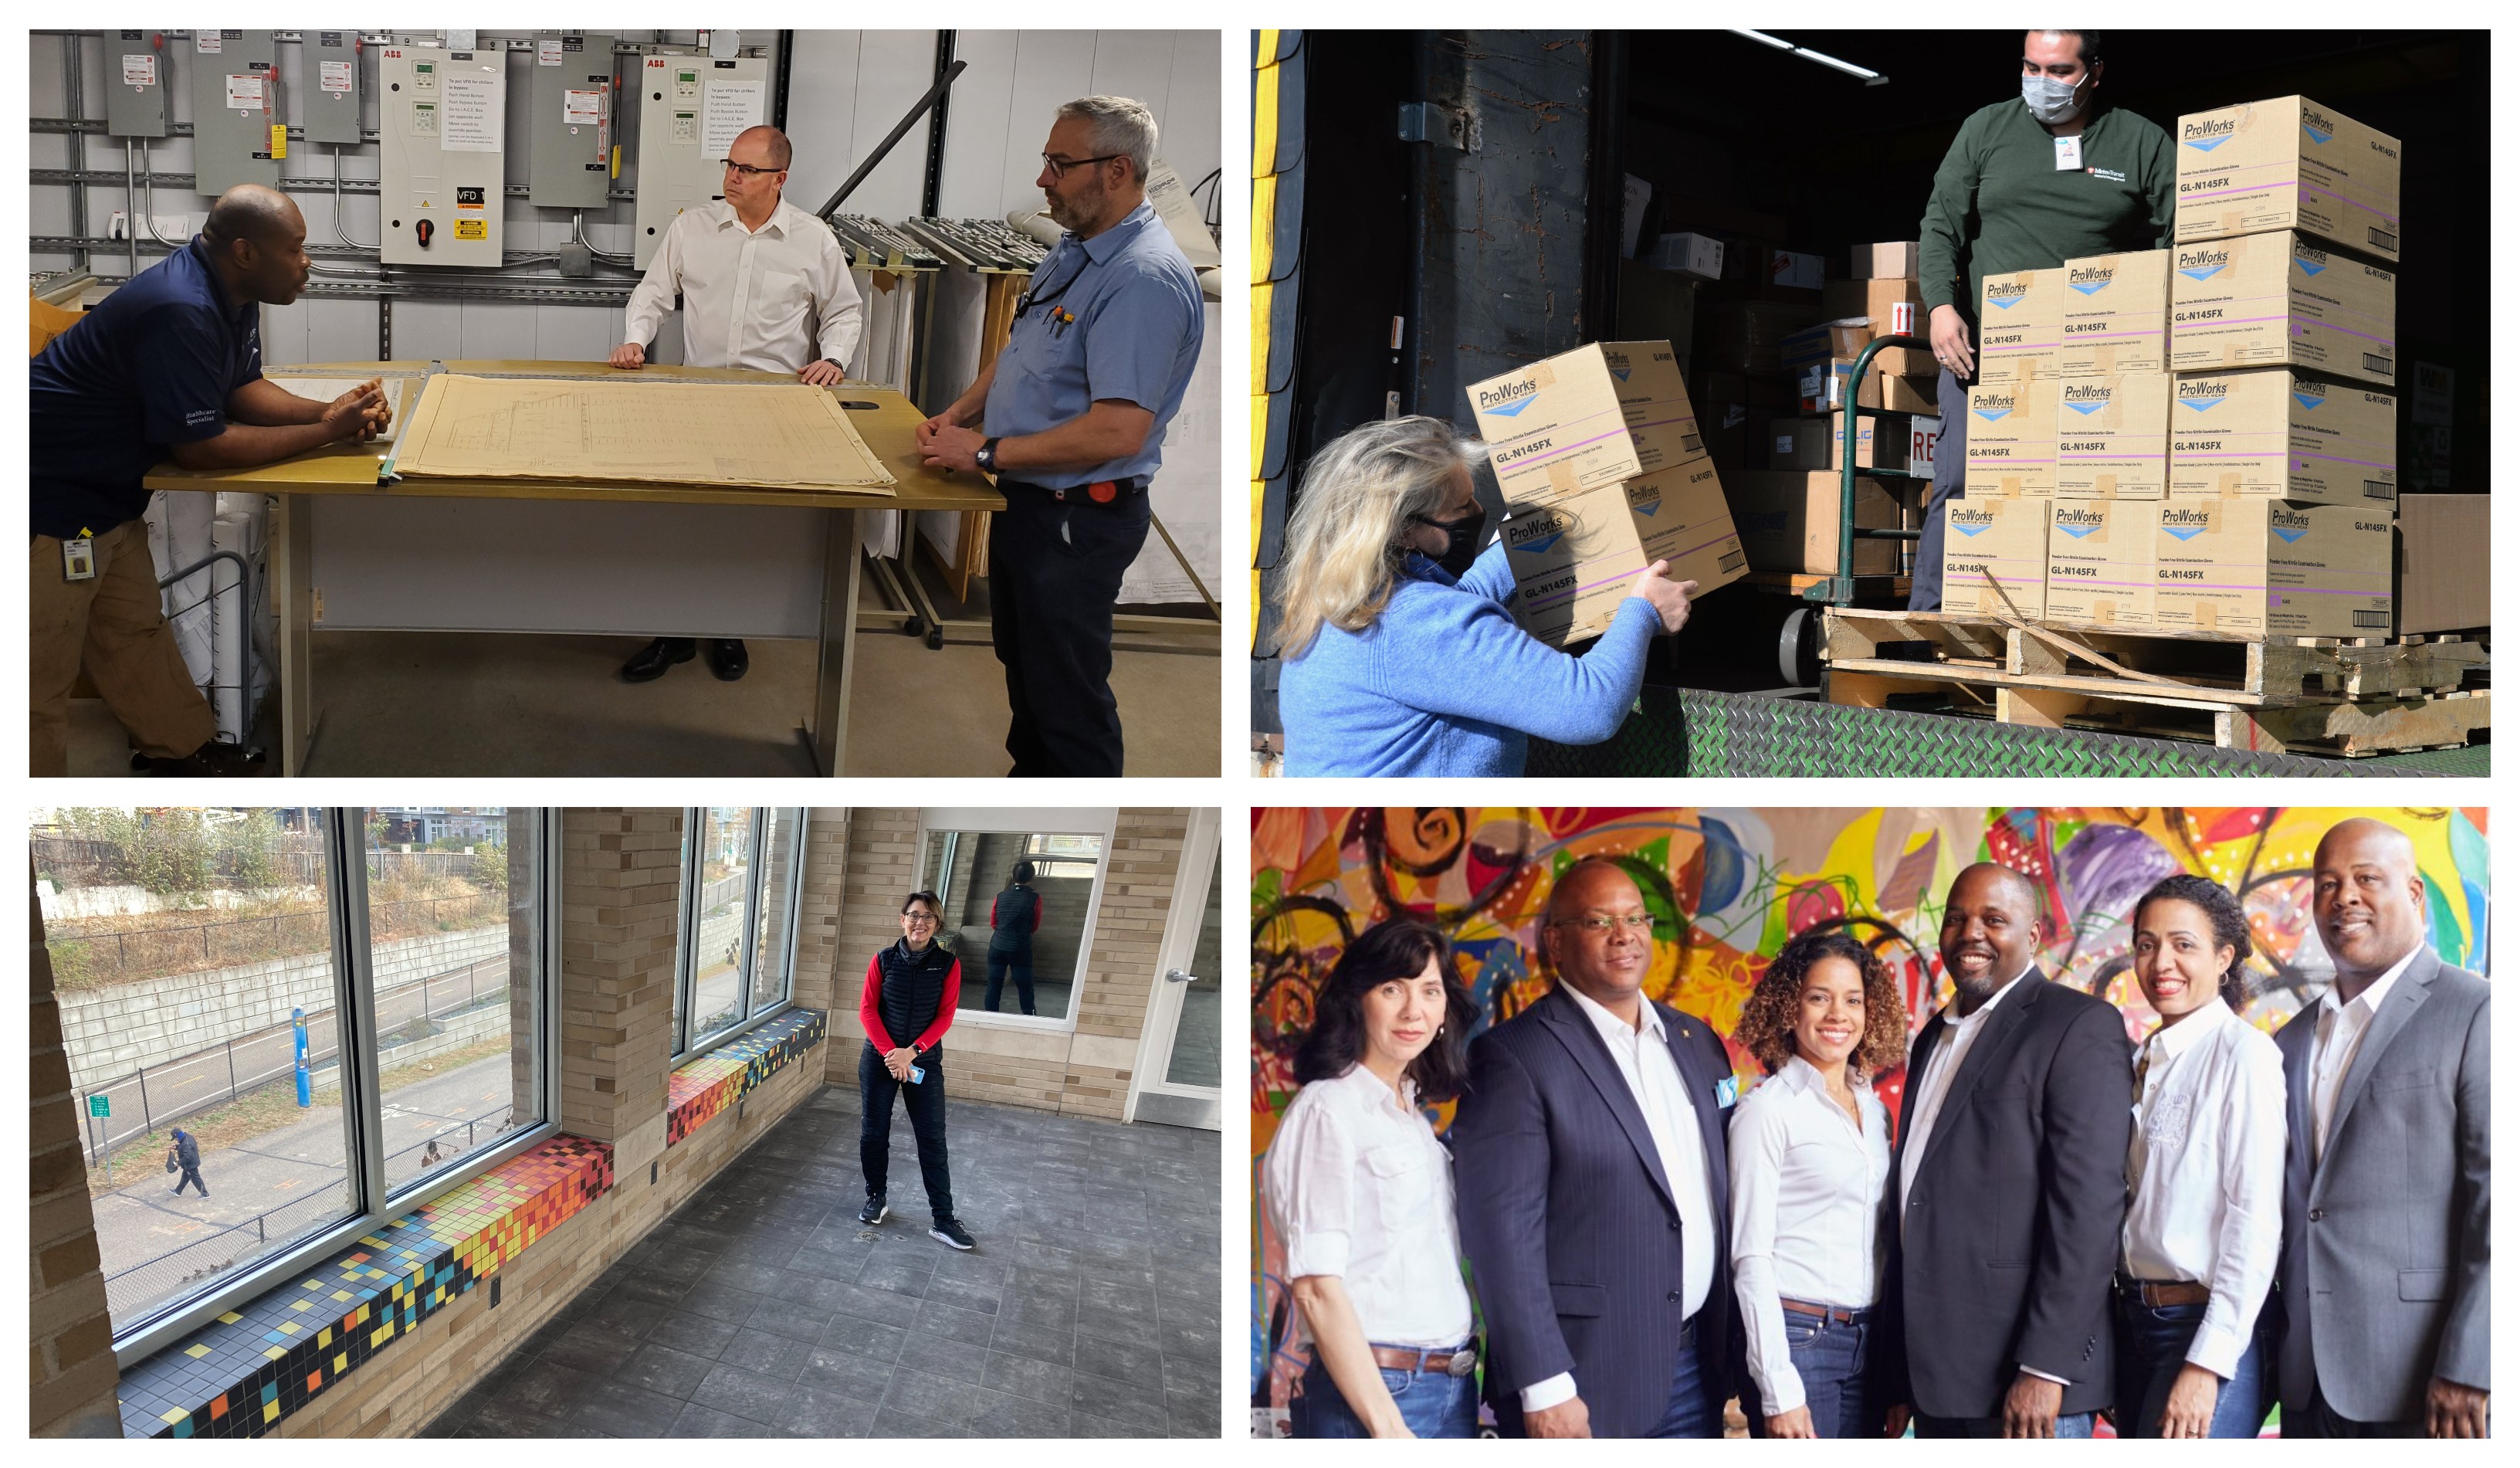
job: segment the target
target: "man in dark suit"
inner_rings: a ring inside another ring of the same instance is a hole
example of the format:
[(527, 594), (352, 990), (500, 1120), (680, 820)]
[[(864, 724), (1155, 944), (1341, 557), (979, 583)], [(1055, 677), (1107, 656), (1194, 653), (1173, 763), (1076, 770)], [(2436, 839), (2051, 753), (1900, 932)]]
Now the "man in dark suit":
[(2042, 897), (2024, 876), (1984, 862), (1964, 869), (1950, 891), (1939, 949), (1957, 994), (1915, 1037), (1903, 1086), (1887, 1329), (1890, 1395), (1910, 1405), (1919, 1437), (2090, 1437), (2094, 1412), (2110, 1399), (2113, 1378), (2110, 1298), (2125, 1205), (2132, 1090), (2131, 1048), (2121, 1016), (2104, 1001), (2047, 980), (2034, 964)]
[(2408, 837), (2383, 822), (2357, 817), (2329, 829), (2315, 853), (2313, 915), (2336, 973), (2332, 987), (2275, 1034), (2286, 1077), (2288, 1134), (2278, 1295), (2287, 1317), (2277, 1355), (2286, 1437), (2488, 1437), (2490, 1097), (2488, 984), (2477, 975), (2443, 963), (2424, 943), (2427, 898)]
[(1554, 887), (1541, 940), (1557, 986), (1523, 1014), (1489, 1031), (1471, 1045), (1469, 1085), (1448, 1135), (1455, 1152), (1459, 1224), (1489, 1332), (1487, 1390), (1506, 1433), (1538, 1437), (1721, 1437), (1732, 1356), (1725, 1122), (1735, 1091), (1724, 1045), (1705, 1022), (1642, 996), (1652, 954), (1652, 925), (1634, 880), (1611, 860), (1578, 862)]

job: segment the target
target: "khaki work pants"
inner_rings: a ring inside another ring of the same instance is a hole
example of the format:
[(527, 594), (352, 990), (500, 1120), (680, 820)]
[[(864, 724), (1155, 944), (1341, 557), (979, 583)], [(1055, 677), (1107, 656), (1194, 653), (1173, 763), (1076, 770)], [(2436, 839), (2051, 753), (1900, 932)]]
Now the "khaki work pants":
[(68, 702), (82, 664), (105, 701), (144, 756), (172, 758), (186, 757), (215, 737), (215, 721), (206, 701), (195, 685), (164, 617), (144, 521), (134, 520), (93, 538), (97, 575), (77, 582), (65, 579), (63, 541), (42, 534), (31, 537), (30, 765), (35, 777), (68, 775)]

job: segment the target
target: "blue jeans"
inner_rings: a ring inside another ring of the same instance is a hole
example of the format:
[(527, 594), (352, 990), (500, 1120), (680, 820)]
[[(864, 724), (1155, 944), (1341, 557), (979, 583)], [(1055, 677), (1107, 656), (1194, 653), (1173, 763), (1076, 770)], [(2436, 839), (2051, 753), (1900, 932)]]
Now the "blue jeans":
[(1945, 369), (1938, 372), (1937, 398), (1943, 428), (1936, 447), (1932, 484), (1916, 545), (1909, 610), (1939, 611), (1944, 597), (1943, 565), (1949, 502), (1960, 495), (1964, 485), (1967, 432), (1967, 392), (1971, 383)]
[[(1418, 1437), (1466, 1439), (1477, 1437), (1478, 1399), (1475, 1373), (1455, 1377), (1441, 1371), (1405, 1371), (1383, 1367), (1379, 1376), (1412, 1432)], [(1362, 1419), (1350, 1408), (1318, 1354), (1301, 1376), (1297, 1395), (1288, 1403), (1290, 1435), (1300, 1439), (1363, 1439), (1371, 1436)]]
[[(1999, 1439), (2003, 1436), (2003, 1420), (2001, 1415), (1987, 1418), (1939, 1418), (1917, 1413), (1912, 1420), (1913, 1435), (1918, 1439), (1947, 1438)], [(2061, 1414), (2055, 1419), (2054, 1434), (2057, 1439), (2088, 1439), (2092, 1437), (2095, 1413), (2087, 1412), (2068, 1415)]]
[[(1822, 1438), (1878, 1438), (1887, 1412), (1868, 1368), (1868, 1339), (1874, 1327), (1868, 1311), (1853, 1325), (1788, 1311), (1784, 1317), (1789, 1358), (1802, 1383), (1815, 1433)], [(1741, 1401), (1750, 1436), (1763, 1439), (1767, 1434), (1765, 1404), (1755, 1385), (1745, 1385)]]
[(1714, 1374), (1701, 1369), (1696, 1333), (1693, 1327), (1679, 1351), (1668, 1403), (1662, 1420), (1645, 1436), (1653, 1438), (1721, 1438), (1724, 1433), (1722, 1399), (1712, 1391)]
[[(2122, 1294), (2117, 1301), (2115, 1428), (2122, 1438), (2156, 1438), (2170, 1389), (2184, 1361), (2185, 1353), (2207, 1308), (2205, 1305), (2146, 1306), (2138, 1299)], [(2208, 1431), (2209, 1438), (2255, 1439), (2268, 1412), (2261, 1393), (2263, 1382), (2263, 1342), (2253, 1328), (2250, 1341), (2230, 1378), (2220, 1387)]]

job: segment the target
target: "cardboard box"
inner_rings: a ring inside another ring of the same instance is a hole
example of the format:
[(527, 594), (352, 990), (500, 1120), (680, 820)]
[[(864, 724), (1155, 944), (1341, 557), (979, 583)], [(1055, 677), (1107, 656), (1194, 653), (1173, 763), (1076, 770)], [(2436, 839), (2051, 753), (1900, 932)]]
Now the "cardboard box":
[(1645, 253), (1644, 260), (1651, 268), (1689, 275), (1711, 281), (1723, 279), (1724, 247), (1722, 242), (1703, 235), (1682, 232), (1661, 235)]
[(1856, 316), (1806, 328), (1784, 339), (1780, 348), (1783, 365), (1788, 372), (1799, 375), (1814, 365), (1838, 359), (1853, 359), (1870, 341), (1873, 334), (1866, 318)]
[(1668, 560), (1673, 580), (1697, 579), (1701, 594), (1745, 574), (1745, 557), (1718, 478), (1711, 465), (1697, 464), (1627, 482), (1598, 487), (1549, 506), (1517, 506), (1501, 528), (1516, 584), (1515, 612), (1524, 629), (1558, 647), (1601, 635), (1639, 573), (1653, 560)]
[(2046, 619), (2054, 622), (2145, 629), (2153, 625), (2156, 589), (2153, 543), (2160, 537), (2157, 500), (2058, 500), (2049, 502)]
[(1628, 342), (1668, 342), (1685, 375), (1689, 365), (1689, 345), (1695, 335), (1694, 327), (1700, 283), (1689, 276), (1650, 268), (1633, 260), (1623, 260), (1619, 266), (1619, 291), (1616, 337)]
[[(1724, 488), (1751, 571), (1833, 574), (1836, 569), (1843, 487), (1839, 473), (1770, 470), (1729, 476)], [(1860, 476), (1856, 482), (1855, 522), (1859, 528), (1893, 529), (1906, 526), (1899, 498), (1877, 480)], [(1903, 541), (1859, 537), (1853, 542), (1855, 574), (1898, 574)]]
[[(1994, 615), (2008, 610), (2027, 619), (2038, 620), (2047, 615), (2050, 501), (2043, 499), (1967, 497), (1947, 501), (1944, 546), (1943, 611)], [(1989, 581), (1990, 576), (2002, 587), (2001, 593)]]
[(2170, 251), (2150, 251), (2067, 260), (2066, 283), (2058, 357), (2058, 376), (2069, 378), (2167, 371)]
[(2180, 244), (2294, 229), (2393, 262), (2400, 258), (2400, 142), (2298, 95), (2182, 116), (2177, 127), (2177, 205), (2174, 242)]
[[(1771, 429), (1772, 450), (1768, 462), (1771, 470), (1831, 471), (1842, 467), (1841, 420), (1836, 417), (1800, 417), (1776, 420)], [(1859, 416), (1856, 427), (1857, 438), (1856, 463), (1859, 468), (1905, 469), (1907, 462), (1908, 436), (1904, 431), (1877, 427), (1883, 420)]]
[(1985, 385), (1969, 390), (1965, 434), (1963, 494), (1970, 499), (1997, 498), (2052, 499), (2056, 491), (2056, 392), (2053, 385), (2043, 380)]
[[(1939, 411), (1937, 379), (1894, 377), (1868, 365), (1858, 395), (1858, 406), (1893, 411), (1933, 413)], [(1832, 360), (1824, 373), (1817, 366), (1805, 369), (1798, 388), (1798, 403), (1804, 413), (1833, 412), (1841, 405), (1856, 363), (1851, 360)]]
[(2060, 379), (2056, 385), (2056, 494), (2059, 499), (2162, 499), (2167, 493), (2167, 455), (2173, 380), (2166, 373), (2144, 373), (2095, 378)]
[(1824, 262), (1820, 255), (1778, 250), (1772, 252), (1769, 260), (1768, 279), (1770, 284), (1782, 287), (1818, 290), (1822, 288), (1825, 282)]
[(2411, 493), (2398, 499), (2397, 633), (2404, 635), (2490, 628), (2490, 495)]
[(2264, 496), (2300, 502), (2381, 506), (2398, 497), (2396, 397), (2361, 385), (2331, 383), (2285, 367), (2181, 377), (2174, 382), (2169, 461), (2169, 491), (2173, 496), (2206, 494)]
[(1921, 336), (1924, 313), (1919, 283), (1911, 277), (1828, 282), (1822, 289), (1822, 306), (1836, 317), (1863, 317), (1870, 322), (1870, 337), (1898, 335)]
[(1920, 242), (1910, 241), (1852, 246), (1849, 276), (1857, 280), (1887, 279), (1914, 279), (1920, 275)]
[(1553, 504), (1598, 487), (1652, 475), (1707, 457), (1677, 359), (1668, 342), (1597, 343), (1470, 386), (1466, 391), (1487, 445), (1503, 498), (1514, 504)]
[(1942, 369), (1933, 356), (1930, 347), (1882, 347), (1872, 358), (1872, 369), (1891, 376), (1933, 379), (1939, 376)]
[(1698, 374), (1691, 385), (1692, 401), (1699, 406), (1702, 414), (1712, 417), (1717, 403), (1737, 403), (1755, 407), (1792, 409), (1797, 396), (1789, 387), (1773, 376), (1752, 376), (1732, 372), (1710, 371)]
[(2156, 585), (2153, 617), (2155, 629), (2216, 631), (2252, 635), (2380, 637), (2393, 635), (2392, 517), (2386, 507), (2297, 505), (2262, 498), (2198, 497), (2168, 500), (2151, 506)]
[(1809, 326), (1827, 320), (1829, 315), (1817, 304), (1768, 300), (1711, 301), (1707, 309), (1706, 366), (1709, 370), (1768, 376), (1782, 371), (1781, 344), (1785, 338)]
[(2396, 377), (2395, 273), (2329, 252), (2294, 233), (2282, 232), (2213, 241), (2174, 249), (2170, 362), (2174, 373), (2219, 372), (2243, 367), (2292, 365), (2390, 387)]

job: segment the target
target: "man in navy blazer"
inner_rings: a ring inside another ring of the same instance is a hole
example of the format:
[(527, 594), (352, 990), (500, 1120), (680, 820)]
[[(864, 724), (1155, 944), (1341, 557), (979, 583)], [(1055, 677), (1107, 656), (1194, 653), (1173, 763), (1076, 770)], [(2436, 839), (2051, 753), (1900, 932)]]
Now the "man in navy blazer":
[(1479, 1036), (1469, 1051), (1469, 1083), (1452, 1126), (1459, 1225), (1488, 1329), (1487, 1392), (1507, 1434), (1539, 1437), (1720, 1437), (1732, 1361), (1726, 1122), (1735, 1092), (1725, 1047), (1707, 1023), (1642, 996), (1652, 954), (1652, 926), (1635, 881), (1614, 861), (1580, 861), (1557, 882), (1545, 914), (1541, 941), (1557, 986), (1524, 1013)]
[(1918, 1437), (2091, 1437), (2093, 1413), (2111, 1399), (2113, 1381), (2111, 1294), (2127, 1197), (2124, 1170), (2132, 1126), (2132, 1051), (2121, 1015), (2103, 1000), (2048, 981), (2035, 967), (2041, 894), (2024, 876), (1998, 864), (1980, 863), (1963, 870), (1949, 893), (1939, 950), (1957, 994), (1915, 1036), (1902, 1089), (1886, 1331), (1889, 1396), (1910, 1405)]

